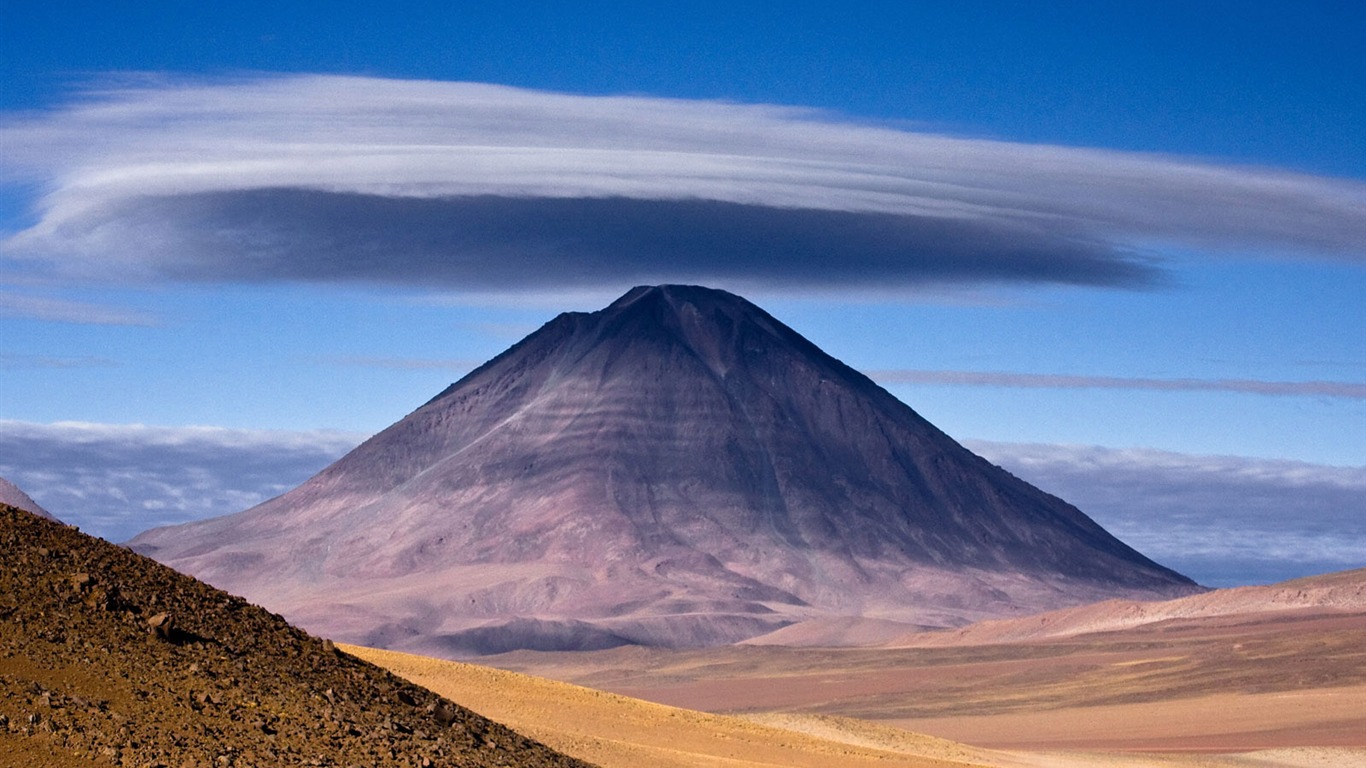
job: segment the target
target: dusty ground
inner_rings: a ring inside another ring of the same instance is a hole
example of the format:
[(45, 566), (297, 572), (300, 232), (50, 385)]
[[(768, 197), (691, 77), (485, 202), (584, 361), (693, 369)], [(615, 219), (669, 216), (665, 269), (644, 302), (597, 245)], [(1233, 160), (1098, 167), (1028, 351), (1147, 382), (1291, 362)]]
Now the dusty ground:
[(888, 724), (985, 747), (1042, 750), (1190, 750), (1231, 752), (1296, 747), (1366, 747), (1366, 614), (1295, 614), (1243, 623), (1223, 618), (1207, 623), (1190, 621), (1111, 633), (1015, 644), (938, 648), (858, 649), (729, 648), (682, 652), (624, 649), (588, 654), (513, 654), (488, 660), (497, 665), (686, 708), (729, 713), (778, 712), (839, 715)]
[[(342, 646), (347, 651), (443, 695), (455, 697), (477, 712), (501, 721), (557, 749), (604, 766), (671, 768), (694, 766), (825, 768), (829, 766), (904, 768), (946, 768), (992, 764), (975, 757), (978, 751), (943, 740), (870, 725), (866, 730), (879, 732), (880, 739), (831, 738), (797, 729), (776, 727), (740, 718), (714, 715), (651, 703), (568, 684), (490, 668), (354, 646)], [(844, 737), (850, 729), (835, 727), (834, 731)]]
[(1271, 768), (1343, 768), (1366, 765), (1366, 750), (1323, 747), (1307, 747), (1240, 754), (1165, 753), (997, 750), (977, 748), (883, 724), (826, 715), (770, 713), (739, 716), (720, 716), (652, 703), (582, 687), (501, 670), (374, 649), (346, 646), (345, 650), (445, 696), (461, 701), (482, 714), (503, 722), (559, 750), (610, 768), (765, 768), (783, 766), (798, 768), (965, 768)]

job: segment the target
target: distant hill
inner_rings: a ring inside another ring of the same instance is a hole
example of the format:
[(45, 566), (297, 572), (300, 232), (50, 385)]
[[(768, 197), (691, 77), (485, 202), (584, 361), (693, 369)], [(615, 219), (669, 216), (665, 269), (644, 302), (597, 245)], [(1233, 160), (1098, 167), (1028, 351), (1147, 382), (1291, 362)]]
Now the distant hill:
[(1019, 619), (991, 620), (979, 622), (953, 631), (910, 633), (887, 642), (888, 647), (955, 647), (1041, 641), (1149, 627), (1214, 629), (1222, 624), (1230, 626), (1251, 625), (1317, 616), (1366, 615), (1366, 568), (1302, 578), (1271, 585), (1227, 588), (1167, 601), (1110, 600)]
[(55, 519), (52, 515), (17, 486), (4, 478), (0, 478), (0, 503), (18, 508), (49, 519)]
[(602, 311), (562, 314), (291, 492), (238, 515), (147, 532), (130, 542), (137, 551), (278, 610), (305, 627), (360, 644), (453, 657), (518, 649), (595, 649), (627, 644), (692, 648), (737, 642), (798, 623), (855, 617), (877, 627), (953, 626), (984, 618), (1031, 613), (1113, 597), (1154, 598), (1189, 594), (1201, 588), (1123, 544), (1077, 509), (974, 455), (863, 375), (836, 360), (750, 302), (729, 293), (692, 285), (634, 288)]
[(133, 553), (9, 505), (0, 505), (0, 672), (0, 765), (263, 766), (291, 765), (338, 766), (522, 766), (576, 768), (586, 766), (387, 673), (289, 625), (279, 617)]

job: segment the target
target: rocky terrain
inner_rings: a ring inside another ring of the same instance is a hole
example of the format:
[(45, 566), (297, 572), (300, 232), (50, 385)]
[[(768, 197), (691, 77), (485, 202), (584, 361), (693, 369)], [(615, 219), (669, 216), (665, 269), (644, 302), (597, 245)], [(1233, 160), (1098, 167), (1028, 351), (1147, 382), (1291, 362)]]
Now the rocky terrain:
[(234, 516), (147, 532), (130, 543), (136, 550), (281, 612), (299, 625), (349, 642), (454, 657), (527, 649), (599, 649), (617, 646), (700, 647), (743, 641), (794, 625), (816, 622), (816, 635), (856, 642), (870, 630), (879, 640), (916, 627), (958, 625), (984, 618), (1021, 615), (1113, 597), (1162, 598), (1199, 592), (1198, 586), (1121, 543), (1074, 507), (1020, 480), (968, 451), (881, 388), (741, 297), (698, 286), (636, 287), (602, 311), (561, 315), (288, 494)]
[(0, 765), (29, 766), (105, 765), (178, 768), (240, 766), (514, 766), (576, 768), (588, 765), (557, 753), (434, 694), (340, 651), (331, 643), (295, 629), (278, 616), (112, 544), (7, 505), (0, 505)]

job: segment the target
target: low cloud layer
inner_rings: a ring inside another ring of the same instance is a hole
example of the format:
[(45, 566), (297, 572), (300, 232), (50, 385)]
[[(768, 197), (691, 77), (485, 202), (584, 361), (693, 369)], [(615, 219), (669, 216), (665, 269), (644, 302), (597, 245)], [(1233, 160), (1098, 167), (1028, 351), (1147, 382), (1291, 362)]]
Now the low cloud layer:
[(1170, 392), (1191, 391), (1212, 391), (1275, 396), (1325, 397), (1351, 399), (1366, 399), (1366, 383), (1330, 381), (1275, 381), (1240, 379), (1196, 379), (1184, 378), (1170, 379), (999, 372), (896, 369), (866, 371), (867, 375), (882, 383), (906, 383), (1017, 388), (1146, 390)]
[(963, 138), (842, 121), (834, 116), (792, 108), (632, 97), (576, 96), (474, 84), (294, 75), (197, 84), (151, 78), (99, 90), (61, 109), (0, 122), (4, 175), (42, 190), (33, 227), (7, 237), (0, 252), (76, 274), (139, 276), (144, 279), (357, 281), (411, 284), (475, 290), (673, 280), (784, 282), (793, 286), (1013, 282), (1143, 286), (1161, 278), (1148, 247), (1240, 249), (1360, 261), (1366, 234), (1366, 183), (1160, 156)]
[(1222, 456), (1200, 456), (1153, 450), (966, 441), (968, 447), (1024, 479), (1076, 505), (1117, 536), (1150, 557), (1211, 586), (1270, 582), (1316, 573), (1366, 567), (1366, 467), (1337, 467), (1291, 461)]
[(299, 432), (210, 428), (181, 428), (73, 423), (41, 424), (0, 420), (0, 475), (24, 489), (57, 518), (112, 541), (121, 542), (148, 528), (238, 512), (298, 485), (361, 441), (361, 436), (325, 431)]
[[(969, 447), (1017, 475), (1073, 503), (1124, 540), (1151, 557), (1212, 586), (1274, 581), (1308, 574), (1366, 566), (1366, 467), (1339, 467), (1263, 459), (1198, 456), (1150, 450), (967, 441)], [(295, 432), (0, 421), (0, 475), (14, 482), (57, 517), (110, 540), (122, 541), (147, 528), (237, 512), (294, 487), (359, 443), (362, 436), (328, 432)]]

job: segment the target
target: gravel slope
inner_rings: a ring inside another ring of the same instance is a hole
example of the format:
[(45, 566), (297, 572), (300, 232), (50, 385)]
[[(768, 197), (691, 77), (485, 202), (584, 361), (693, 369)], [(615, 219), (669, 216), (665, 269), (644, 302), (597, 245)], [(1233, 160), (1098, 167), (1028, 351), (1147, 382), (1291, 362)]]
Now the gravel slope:
[(588, 764), (564, 756), (367, 663), (338, 651), (332, 644), (289, 626), (282, 618), (117, 546), (6, 505), (0, 505), (0, 765), (248, 766), (518, 766), (528, 768), (581, 768)]

